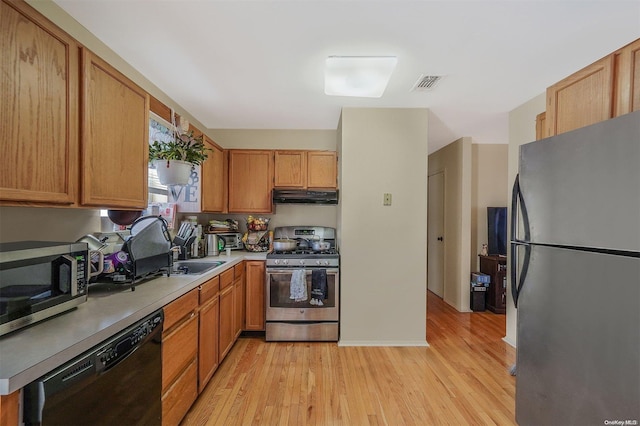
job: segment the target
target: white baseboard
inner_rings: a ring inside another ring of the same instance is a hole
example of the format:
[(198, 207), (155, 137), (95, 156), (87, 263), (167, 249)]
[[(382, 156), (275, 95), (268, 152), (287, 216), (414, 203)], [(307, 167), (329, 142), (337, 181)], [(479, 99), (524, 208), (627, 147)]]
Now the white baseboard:
[(367, 346), (371, 347), (375, 346), (380, 347), (429, 347), (429, 344), (425, 341), (356, 341), (340, 340), (338, 342), (338, 346), (363, 346), (361, 347)]
[(515, 348), (517, 348), (517, 346), (515, 342), (511, 339), (506, 336), (502, 338), (502, 340), (511, 346)]

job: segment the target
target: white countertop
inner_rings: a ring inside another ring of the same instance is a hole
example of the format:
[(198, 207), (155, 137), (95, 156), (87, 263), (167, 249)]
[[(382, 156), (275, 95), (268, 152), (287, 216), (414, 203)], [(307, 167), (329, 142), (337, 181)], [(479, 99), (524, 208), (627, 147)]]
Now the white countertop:
[(244, 260), (266, 260), (266, 253), (255, 253), (243, 251), (233, 251), (230, 257), (223, 255), (193, 260), (198, 262), (209, 261), (225, 261), (222, 265), (202, 275), (175, 275), (160, 277), (137, 285), (132, 292), (128, 286), (111, 292), (93, 291), (90, 286), (88, 300), (75, 309), (0, 338), (0, 395), (7, 395), (21, 388), (61, 365), (104, 341), (128, 326), (150, 314), (227, 269)]

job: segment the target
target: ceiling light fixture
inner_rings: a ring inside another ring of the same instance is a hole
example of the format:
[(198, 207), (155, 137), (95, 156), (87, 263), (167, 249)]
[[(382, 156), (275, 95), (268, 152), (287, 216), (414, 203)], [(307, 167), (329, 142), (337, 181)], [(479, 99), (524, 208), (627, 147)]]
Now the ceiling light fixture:
[(332, 96), (377, 97), (381, 97), (385, 90), (391, 75), (397, 63), (397, 58), (394, 56), (360, 57), (352, 56), (331, 56), (326, 59), (325, 76), (325, 94)]

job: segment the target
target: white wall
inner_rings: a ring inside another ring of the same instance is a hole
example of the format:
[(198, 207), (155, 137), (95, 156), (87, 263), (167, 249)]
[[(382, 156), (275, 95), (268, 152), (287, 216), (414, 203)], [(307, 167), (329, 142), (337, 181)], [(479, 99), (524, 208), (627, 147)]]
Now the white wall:
[[(340, 345), (426, 345), (426, 252), (428, 116), (428, 109), (382, 108), (343, 108), (338, 150), (341, 158), (341, 200), (339, 210), (341, 265), (341, 328)], [(392, 193), (392, 206), (383, 206), (383, 193)]]
[[(508, 178), (509, 186), (507, 195), (508, 197), (508, 217), (510, 217), (511, 211), (511, 188), (518, 172), (518, 168), (519, 146), (525, 143), (531, 142), (535, 140), (535, 125), (536, 115), (544, 111), (546, 107), (546, 95), (543, 93), (515, 109), (509, 113), (509, 137), (508, 160)], [(513, 303), (510, 287), (511, 283), (510, 276), (510, 271), (508, 270), (507, 276), (508, 282), (506, 334), (504, 340), (515, 347), (517, 343), (516, 329), (517, 325), (517, 312)], [(508, 253), (508, 259), (507, 264), (509, 269), (510, 260), (510, 253)], [(507, 237), (510, 239), (510, 229)]]

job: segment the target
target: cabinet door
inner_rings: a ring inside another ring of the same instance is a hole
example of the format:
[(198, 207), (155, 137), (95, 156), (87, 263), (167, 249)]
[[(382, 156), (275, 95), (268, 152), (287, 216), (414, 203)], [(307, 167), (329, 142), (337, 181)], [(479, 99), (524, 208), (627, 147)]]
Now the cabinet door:
[(619, 50), (616, 54), (616, 107), (615, 116), (619, 116), (634, 111), (640, 110), (640, 38)]
[(231, 348), (234, 342), (234, 298), (233, 300), (234, 285), (231, 285), (221, 290), (220, 294), (219, 309), (220, 307), (219, 340), (219, 362), (223, 362), (222, 361)]
[(614, 83), (613, 79), (614, 61), (614, 55), (610, 55), (584, 68), (547, 89), (547, 106), (546, 110), (547, 136), (553, 136), (611, 118), (613, 111)]
[(265, 288), (266, 284), (265, 261), (247, 261), (246, 264), (245, 285), (246, 295), (245, 321), (245, 330), (265, 331)]
[(15, 426), (19, 425), (20, 411), (20, 389), (8, 395), (0, 395), (0, 426)]
[(275, 151), (274, 156), (274, 186), (286, 188), (305, 188), (307, 183), (307, 151)]
[(149, 97), (147, 93), (96, 55), (86, 49), (82, 49), (83, 88), (81, 97), (82, 113), (82, 143), (81, 204), (89, 206), (110, 207), (130, 209), (143, 209), (147, 207), (148, 132), (149, 126)]
[(316, 188), (337, 188), (337, 156), (336, 152), (330, 151), (311, 151), (307, 153), (307, 186), (309, 189)]
[(202, 173), (202, 180), (201, 184), (202, 192), (202, 212), (226, 212), (226, 207), (225, 188), (227, 183), (226, 179), (224, 155), (224, 150), (205, 135), (203, 141), (212, 150), (208, 152), (208, 158), (203, 163), (201, 167)]
[(2, 154), (0, 158), (0, 196), (2, 200), (21, 202), (39, 202), (70, 205), (76, 202), (78, 179), (78, 109), (79, 65), (78, 46), (72, 38), (43, 17), (24, 2), (7, 2), (3, 0), (0, 4), (0, 49), (2, 56), (0, 63), (0, 139), (2, 143)]
[(197, 380), (197, 364), (195, 358), (182, 373), (178, 377), (166, 393), (162, 397), (162, 426), (173, 426), (178, 425), (198, 397)]
[(240, 277), (235, 280), (234, 285), (234, 343), (241, 333), (244, 327), (245, 305), (245, 292), (244, 277)]
[(273, 152), (265, 150), (229, 150), (229, 212), (246, 213), (272, 213), (273, 164)]
[(163, 392), (165, 392), (189, 363), (197, 358), (198, 332), (198, 319), (195, 313), (191, 313), (187, 320), (183, 322), (173, 331), (163, 336), (162, 349), (162, 376)]
[(218, 345), (219, 341), (219, 298), (217, 294), (208, 301), (205, 305), (201, 307), (199, 315), (200, 326), (199, 331), (199, 352), (198, 361), (199, 365), (198, 372), (198, 391), (201, 393), (219, 365), (218, 361), (219, 351)]
[(542, 112), (536, 116), (536, 140), (538, 140), (542, 139), (546, 137), (546, 112)]

